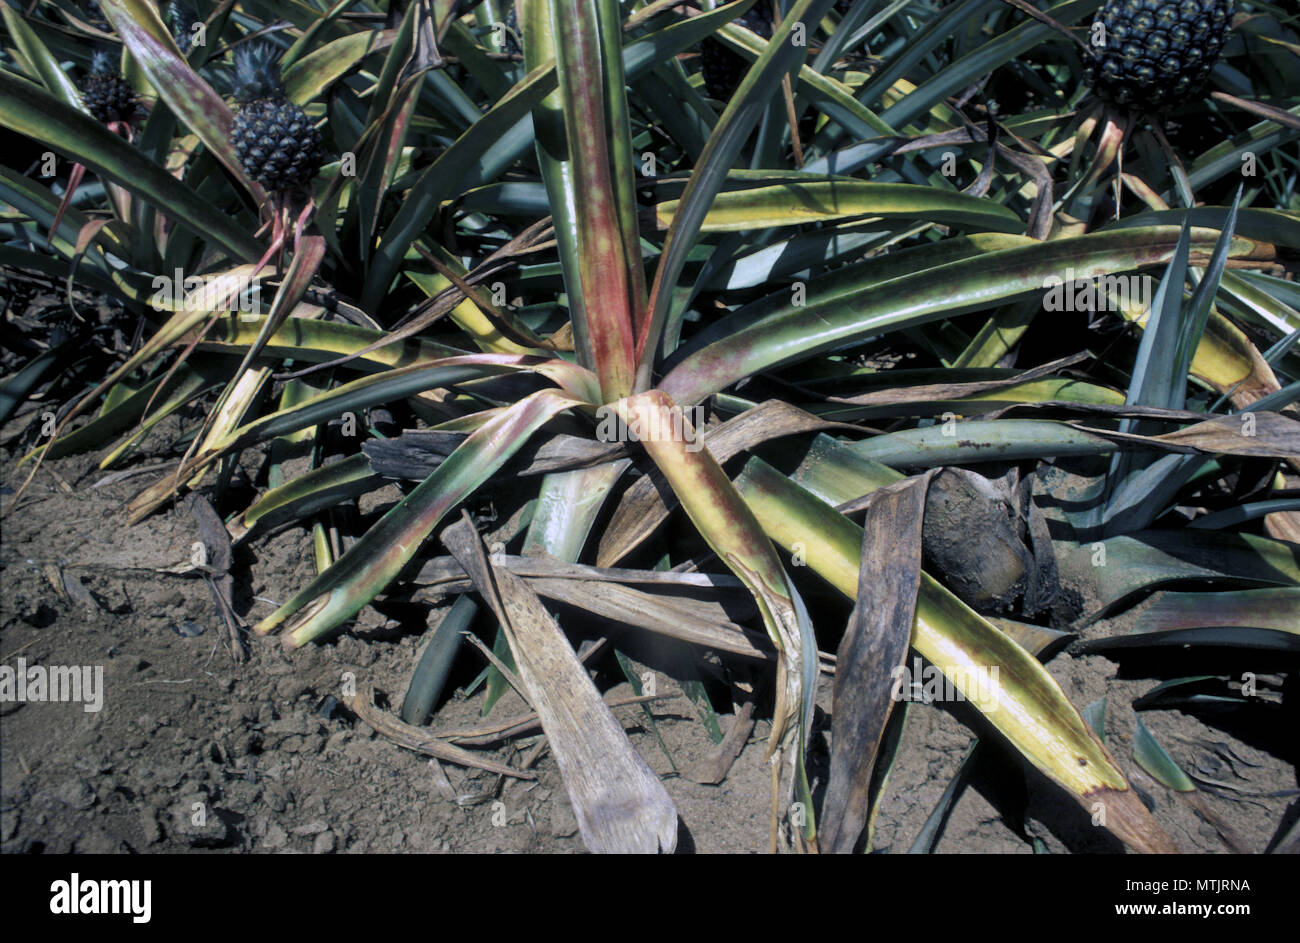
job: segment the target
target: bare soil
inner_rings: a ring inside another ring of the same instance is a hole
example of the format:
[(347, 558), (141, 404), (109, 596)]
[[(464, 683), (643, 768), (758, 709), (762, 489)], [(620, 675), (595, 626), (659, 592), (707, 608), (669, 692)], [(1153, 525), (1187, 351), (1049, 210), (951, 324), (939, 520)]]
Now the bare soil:
[[(102, 711), (91, 713), (74, 703), (0, 703), (0, 849), (4, 852), (582, 852), (572, 810), (552, 758), (544, 753), (531, 783), (443, 764), (453, 789), (441, 790), (428, 761), (389, 742), (341, 709), (321, 711), (349, 671), (399, 705), (427, 634), (424, 622), (395, 621), (369, 608), (346, 634), (288, 655), (276, 640), (249, 638), (249, 662), (233, 662), (205, 582), (162, 572), (187, 561), (198, 526), (181, 506), (128, 528), (122, 505), (158, 472), (104, 485), (93, 455), (49, 462), (4, 524), (0, 552), (0, 660), (5, 664), (102, 666), (105, 690)], [(936, 850), (946, 853), (1123, 852), (1070, 798), (992, 746), (956, 805)], [(1181, 711), (1147, 711), (1143, 721), (1184, 768), (1215, 771), (1233, 790), (1201, 793), (1205, 803), (1255, 853), (1266, 849), (1295, 798), (1268, 795), (1296, 788), (1296, 766), (1266, 737), (1215, 727)], [(767, 848), (769, 775), (764, 759), (768, 726), (762, 719), (723, 784), (706, 787), (674, 773), (638, 705), (616, 709), (637, 749), (664, 781), (681, 814), (681, 851), (760, 852)], [(975, 737), (959, 709), (914, 703), (875, 826), (875, 851), (907, 852)], [(1109, 696), (1108, 745), (1129, 774), (1137, 772), (1158, 818), (1182, 850), (1204, 853), (1227, 851), (1222, 835), (1182, 797), (1140, 775), (1132, 759), (1133, 700), (1156, 684), (1149, 678), (1123, 678), (1109, 659), (1058, 654), (1047, 665), (1078, 706)], [(306, 583), (314, 573), (305, 532), (291, 528), (235, 550), (236, 610), (253, 622)], [(689, 701), (681, 697), (653, 704), (658, 729), (679, 770), (713, 748)], [(430, 721), (436, 729), (480, 723), (483, 691), (450, 696)], [(3, 465), (6, 507), (26, 472), (11, 449)], [(489, 751), (496, 760), (512, 760), (539, 739), (532, 735)], [(483, 664), (468, 648), (452, 683), (464, 684)], [(59, 566), (90, 593), (69, 595), (50, 579)], [(511, 692), (493, 710), (494, 719), (526, 712)], [(1088, 636), (1124, 630), (1123, 619), (1089, 627)], [(830, 712), (830, 684), (824, 679), (818, 703)], [(658, 693), (677, 694), (675, 682), (660, 676)], [(158, 464), (160, 456), (141, 455), (136, 465)], [(816, 734), (823, 757), (828, 731)], [(1240, 761), (1226, 765), (1221, 746)], [(252, 474), (260, 455), (245, 456)]]

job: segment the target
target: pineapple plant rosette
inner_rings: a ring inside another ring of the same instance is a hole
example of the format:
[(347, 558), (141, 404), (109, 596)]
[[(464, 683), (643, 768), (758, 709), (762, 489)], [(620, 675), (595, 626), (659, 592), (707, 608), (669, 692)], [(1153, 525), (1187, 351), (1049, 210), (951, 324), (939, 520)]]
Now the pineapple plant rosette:
[[(1130, 564), (1116, 606), (1156, 585), (1169, 555), (1149, 532), (1220, 512), (1268, 531), (1197, 536), (1203, 562), (1229, 537), (1238, 552), (1210, 576), (1300, 585), (1286, 558), (1294, 500), (1270, 495), (1299, 453), (1290, 416), (1294, 299), (1284, 278), (1300, 245), (1295, 213), (1234, 196), (1241, 155), (1253, 154), (1271, 188), (1286, 187), (1282, 149), (1297, 139), (1294, 77), (1267, 68), (1215, 116), (1228, 135), (1176, 164), (1143, 147), (1107, 197), (1116, 144), (1079, 105), (1090, 81), (1114, 106), (1187, 104), (1222, 26), (1200, 30), (1187, 4), (1051, 4), (887, 4), (799, 0), (766, 10), (747, 0), (701, 11), (594, 0), (408, 6), (385, 24), (369, 4), (337, 17), (311, 6), (202, 8), (208, 42), (184, 55), (157, 8), (145, 0), (102, 0), (137, 90), (157, 100), (137, 145), (103, 131), (49, 48), (68, 23), (57, 7), (27, 21), (3, 8), (12, 50), (0, 75), (0, 121), (130, 193), (131, 203), (53, 218), (60, 200), (44, 182), (7, 169), (0, 183), (13, 208), (4, 264), (75, 276), (148, 322), (145, 338), (63, 411), (53, 437), (32, 435), (29, 465), (108, 445), (105, 466), (128, 461), (160, 419), (196, 401), (206, 408), (166, 477), (143, 488), (127, 509), (134, 520), (167, 508), (184, 490), (210, 490), (237, 545), (278, 526), (308, 529), (318, 574), (275, 611), (250, 615), (251, 630), (295, 649), (342, 630), (369, 603), (456, 585), (454, 634), (472, 606), (498, 621), (486, 701), (513, 683), (539, 716), (590, 849), (668, 851), (676, 842), (676, 808), (600, 695), (544, 599), (550, 592), (610, 625), (693, 653), (720, 652), (722, 684), (763, 695), (772, 775), (771, 847), (842, 850), (867, 847), (905, 712), (884, 683), (914, 652), (969, 696), (979, 737), (1004, 746), (1136, 851), (1173, 849), (1112, 752), (1042, 664), (1071, 622), (1051, 601), (1053, 567), (1100, 543)], [(1047, 526), (1028, 504), (1011, 577), (992, 565), (965, 581), (921, 524), (943, 519), (926, 495), (947, 487), (995, 501), (984, 476), (908, 471), (983, 464), (994, 454), (1028, 483), (996, 500), (1021, 501), (1058, 471), (1046, 455), (1092, 462), (1075, 480), (1088, 508)], [(1125, 294), (1064, 358), (1053, 286), (1147, 274), (1160, 282), (1153, 298)], [(486, 488), (516, 512), (500, 546), (487, 544), (456, 511)], [(153, 278), (181, 267), (220, 287), (208, 306), (155, 302)], [(240, 453), (265, 447), (269, 486), (236, 507), (227, 486)], [(833, 694), (829, 768), (809, 766), (819, 693)], [(345, 504), (400, 478), (404, 497), (380, 515), (341, 514)], [(1270, 11), (1248, 28), (1284, 58), (1294, 26)], [(250, 315), (220, 302), (244, 281), (259, 281), (266, 307)], [(1093, 54), (1074, 33), (1096, 11), (1117, 46)], [(1231, 503), (1241, 476), (1265, 463), (1273, 476), (1252, 501)], [(405, 736), (362, 690), (347, 703), (373, 726)], [(524, 67), (499, 50), (495, 26), (516, 15)], [(288, 477), (276, 455), (310, 441), (310, 470)], [(455, 763), (484, 762), (434, 730), (420, 734)], [(748, 616), (719, 619), (707, 593), (745, 598)], [(28, 222), (54, 226), (48, 251), (20, 238)], [(1248, 438), (1224, 432), (1247, 407), (1262, 425)], [(233, 108), (214, 85), (225, 67), (240, 78)], [(340, 442), (327, 428), (347, 415), (365, 432)], [(706, 687), (685, 678), (706, 717), (714, 710)], [(1009, 86), (1026, 95), (1025, 107), (993, 106)], [(283, 14), (272, 48), (254, 34)], [(1225, 198), (1196, 207), (1194, 194), (1218, 189)], [(887, 370), (900, 348), (917, 367)]]

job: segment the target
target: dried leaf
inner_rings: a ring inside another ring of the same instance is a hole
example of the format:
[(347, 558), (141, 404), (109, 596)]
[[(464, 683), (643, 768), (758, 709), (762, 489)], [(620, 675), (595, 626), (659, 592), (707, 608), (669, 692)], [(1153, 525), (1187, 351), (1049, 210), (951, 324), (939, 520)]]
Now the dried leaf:
[(489, 561), (468, 517), (443, 531), (442, 542), (456, 556), (505, 629), (521, 680), (537, 712), (562, 775), (586, 846), (596, 853), (638, 853), (671, 852), (676, 848), (677, 812), (663, 785), (635, 750), (556, 623), (524, 581)]
[(922, 520), (933, 471), (875, 492), (866, 510), (857, 596), (845, 635), (838, 650), (834, 685), (831, 766), (822, 815), (822, 843), (826, 851), (851, 854), (868, 820), (868, 790), (876, 756), (886, 726), (896, 702), (893, 693), (896, 670), (907, 659), (921, 577)]

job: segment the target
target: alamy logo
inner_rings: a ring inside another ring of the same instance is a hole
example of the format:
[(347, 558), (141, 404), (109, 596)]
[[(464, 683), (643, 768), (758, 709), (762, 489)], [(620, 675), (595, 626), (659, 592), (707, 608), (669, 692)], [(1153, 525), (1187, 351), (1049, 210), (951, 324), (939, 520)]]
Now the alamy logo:
[(155, 276), (152, 282), (153, 294), (149, 303), (157, 310), (184, 311), (231, 312), (238, 311), (244, 314), (258, 314), (260, 310), (260, 286), (256, 279), (245, 275), (185, 276), (182, 269), (176, 268), (173, 276), (163, 275)]
[(1152, 295), (1151, 278), (1147, 276), (1108, 275), (1088, 277), (1076, 277), (1073, 268), (1067, 268), (1064, 280), (1054, 275), (1045, 279), (1043, 286), (1046, 291), (1043, 306), (1046, 311), (1082, 312), (1123, 311), (1135, 306), (1149, 310)]
[(996, 710), (999, 702), (999, 667), (968, 665), (947, 666), (941, 669), (933, 665), (925, 665), (920, 658), (914, 657), (910, 667), (905, 663), (894, 668), (891, 672), (893, 683), (891, 698), (896, 701), (918, 701), (924, 703), (969, 701), (985, 712)]
[(672, 441), (685, 442), (685, 451), (694, 453), (704, 449), (704, 442), (698, 430), (707, 419), (702, 406), (695, 406), (693, 420), (682, 407), (676, 406), (660, 411), (651, 411), (644, 415), (634, 416), (631, 424), (625, 424), (612, 405), (602, 405), (597, 410), (598, 425), (596, 433), (598, 439), (603, 442), (668, 442)]
[(19, 657), (14, 668), (8, 665), (0, 666), (0, 702), (78, 702), (83, 704), (83, 711), (93, 713), (100, 711), (103, 705), (103, 666), (28, 666), (25, 659)]
[(69, 880), (54, 881), (51, 885), (50, 911), (54, 914), (70, 915), (85, 914), (130, 914), (135, 924), (149, 923), (151, 916), (151, 880), (81, 880), (77, 872), (73, 872)]

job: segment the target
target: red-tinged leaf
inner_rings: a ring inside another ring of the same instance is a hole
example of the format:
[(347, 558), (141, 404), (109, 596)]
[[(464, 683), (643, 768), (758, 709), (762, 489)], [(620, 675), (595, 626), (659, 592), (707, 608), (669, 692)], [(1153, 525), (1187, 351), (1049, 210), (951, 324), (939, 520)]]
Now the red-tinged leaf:
[(628, 244), (620, 222), (618, 184), (631, 185), (631, 181), (614, 181), (611, 169), (610, 137), (620, 131), (610, 126), (605, 97), (605, 70), (614, 67), (605, 61), (601, 44), (599, 13), (596, 0), (553, 0), (552, 17), (558, 40), (558, 69), (575, 184), (578, 263), (595, 366), (606, 403), (631, 392), (633, 372), (633, 325), (640, 300), (632, 298), (631, 269), (641, 266), (639, 243)]

